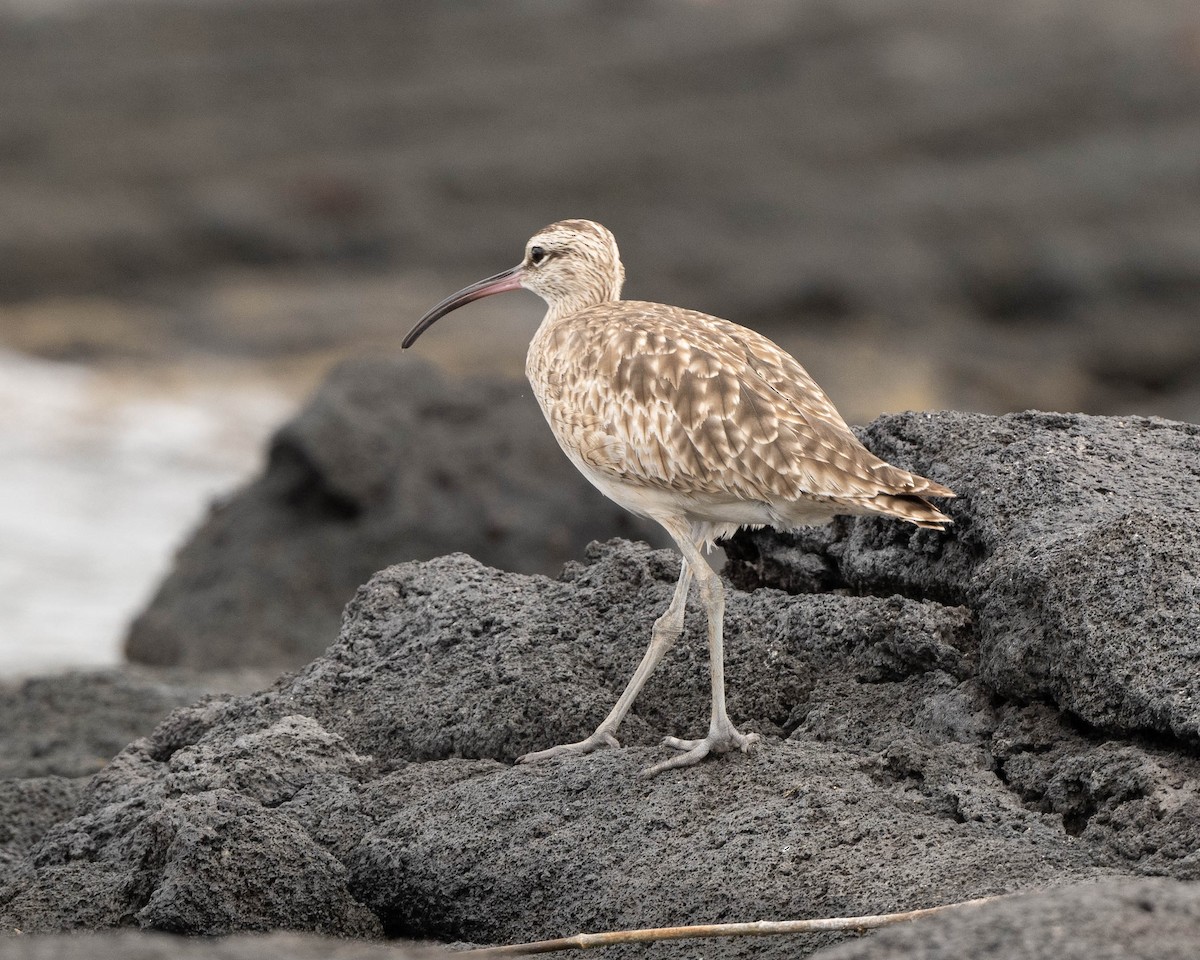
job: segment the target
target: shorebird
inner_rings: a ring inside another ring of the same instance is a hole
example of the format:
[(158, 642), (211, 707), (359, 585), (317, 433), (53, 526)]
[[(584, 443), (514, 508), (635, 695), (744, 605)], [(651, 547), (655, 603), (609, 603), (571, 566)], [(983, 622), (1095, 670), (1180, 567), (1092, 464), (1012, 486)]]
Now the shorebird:
[(476, 299), (521, 288), (537, 293), (549, 306), (527, 353), (526, 373), (544, 415), (564, 453), (594, 486), (624, 508), (662, 524), (682, 553), (681, 571), (670, 605), (654, 624), (648, 649), (617, 703), (590, 737), (520, 756), (519, 764), (618, 746), (615, 733), (652, 671), (681, 634), (690, 582), (695, 578), (706, 611), (710, 665), (711, 713), (708, 734), (698, 739), (667, 738), (662, 742), (678, 752), (644, 772), (651, 775), (698, 762), (710, 754), (755, 750), (759, 735), (737, 731), (726, 711), (723, 668), (724, 592), (720, 578), (703, 556), (713, 543), (744, 526), (787, 529), (823, 523), (842, 514), (881, 514), (940, 531), (952, 521), (924, 498), (955, 496), (949, 488), (879, 460), (860, 443), (819, 386), (793, 357), (764, 336), (728, 321), (680, 307), (620, 299), (625, 274), (614, 235), (599, 223), (580, 219), (555, 222), (529, 239), (521, 264), (449, 295), (425, 314), (402, 341), (406, 349), (439, 318)]

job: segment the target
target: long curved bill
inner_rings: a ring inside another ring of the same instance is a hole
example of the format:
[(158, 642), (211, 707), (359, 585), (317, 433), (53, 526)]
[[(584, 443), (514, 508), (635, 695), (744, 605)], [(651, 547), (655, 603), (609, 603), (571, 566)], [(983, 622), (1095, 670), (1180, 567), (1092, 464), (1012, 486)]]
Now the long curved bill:
[(496, 294), (521, 288), (522, 264), (501, 273), (468, 286), (446, 298), (428, 311), (409, 332), (402, 342), (402, 348), (407, 349), (431, 326), (440, 318), (460, 307), (475, 300)]

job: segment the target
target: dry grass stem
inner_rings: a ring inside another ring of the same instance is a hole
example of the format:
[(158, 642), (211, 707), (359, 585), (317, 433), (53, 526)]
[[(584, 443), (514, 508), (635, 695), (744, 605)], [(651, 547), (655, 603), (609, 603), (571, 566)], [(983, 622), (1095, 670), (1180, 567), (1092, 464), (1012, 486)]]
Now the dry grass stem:
[(575, 949), (590, 949), (620, 944), (653, 942), (678, 939), (795, 934), (838, 931), (861, 932), (879, 927), (916, 920), (950, 910), (976, 906), (997, 900), (1006, 895), (997, 895), (933, 907), (888, 914), (802, 920), (764, 921), (650, 928), (583, 934), (562, 938), (463, 951), (457, 955), (475, 960), (521, 956)]

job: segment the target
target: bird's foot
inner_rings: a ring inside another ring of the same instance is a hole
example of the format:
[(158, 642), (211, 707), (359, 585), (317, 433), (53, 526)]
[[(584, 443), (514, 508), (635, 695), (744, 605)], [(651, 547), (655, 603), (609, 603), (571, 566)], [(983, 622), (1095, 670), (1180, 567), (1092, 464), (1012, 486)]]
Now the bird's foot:
[(738, 731), (728, 721), (723, 725), (710, 727), (708, 735), (701, 739), (686, 740), (674, 737), (667, 737), (661, 742), (681, 753), (643, 771), (645, 776), (654, 776), (668, 769), (690, 766), (698, 763), (710, 754), (718, 754), (739, 750), (745, 753), (754, 753), (759, 747), (761, 739), (757, 733), (743, 734)]
[(581, 756), (605, 747), (618, 748), (620, 745), (613, 733), (601, 727), (591, 735), (582, 741), (560, 745), (539, 751), (528, 753), (517, 758), (516, 763), (521, 764), (534, 763), (560, 756)]

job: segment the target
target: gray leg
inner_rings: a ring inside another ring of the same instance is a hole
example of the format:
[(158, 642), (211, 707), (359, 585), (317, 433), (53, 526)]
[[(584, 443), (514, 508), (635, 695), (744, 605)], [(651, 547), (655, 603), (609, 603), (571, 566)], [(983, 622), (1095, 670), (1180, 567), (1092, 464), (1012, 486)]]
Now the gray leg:
[(615, 733), (647, 680), (662, 658), (682, 633), (687, 596), (692, 574), (689, 564), (685, 559), (681, 564), (681, 573), (669, 607), (655, 622), (650, 643), (635, 673), (615, 705), (593, 734), (581, 741), (557, 746), (518, 757), (517, 763), (529, 763), (564, 755), (580, 755), (589, 753), (603, 746), (619, 746)]
[(685, 565), (691, 568), (696, 578), (707, 615), (712, 705), (709, 732), (703, 739), (690, 740), (668, 737), (663, 742), (681, 753), (646, 770), (646, 775), (654, 775), (668, 769), (696, 764), (710, 753), (721, 753), (736, 749), (749, 753), (760, 740), (757, 734), (743, 734), (735, 729), (726, 712), (723, 665), (723, 634), (724, 590), (719, 577), (708, 564), (699, 548), (691, 539), (689, 530), (681, 524), (664, 524), (675, 540), (684, 556)]

